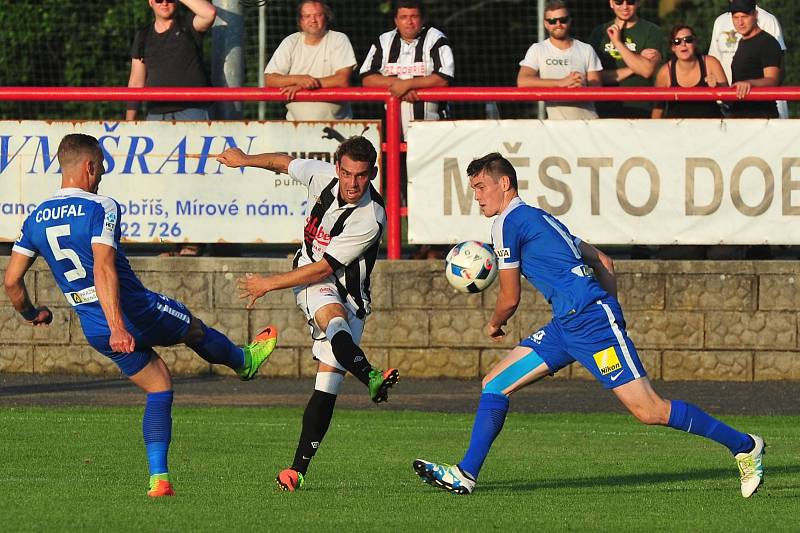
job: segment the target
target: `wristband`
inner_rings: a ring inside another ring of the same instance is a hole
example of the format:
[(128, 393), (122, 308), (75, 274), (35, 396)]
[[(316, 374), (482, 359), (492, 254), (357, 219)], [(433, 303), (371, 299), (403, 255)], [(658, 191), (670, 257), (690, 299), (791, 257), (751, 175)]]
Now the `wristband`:
[(19, 312), (22, 317), (27, 321), (31, 321), (35, 320), (38, 316), (40, 311), (36, 308), (34, 307), (27, 311), (21, 311)]

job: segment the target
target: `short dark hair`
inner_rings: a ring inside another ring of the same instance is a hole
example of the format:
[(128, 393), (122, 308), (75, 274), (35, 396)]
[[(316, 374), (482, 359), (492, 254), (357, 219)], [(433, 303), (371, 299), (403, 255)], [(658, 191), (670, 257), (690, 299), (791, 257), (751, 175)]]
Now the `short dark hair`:
[(305, 4), (312, 3), (320, 4), (322, 6), (325, 17), (326, 26), (330, 26), (333, 21), (334, 17), (333, 11), (331, 7), (323, 0), (299, 0), (297, 6), (298, 27), (299, 29), (299, 23), (301, 16), (301, 12), (302, 8)]
[(394, 15), (397, 16), (398, 11), (402, 8), (409, 9), (417, 9), (420, 13), (420, 15), (425, 15), (424, 7), (420, 0), (397, 0), (395, 3)]
[(544, 13), (557, 10), (564, 9), (570, 12), (570, 9), (567, 0), (548, 0), (544, 7)]
[(73, 133), (65, 136), (60, 143), (57, 152), (57, 157), (61, 167), (69, 166), (78, 162), (82, 156), (98, 157), (103, 158), (102, 151), (98, 140), (94, 137), (89, 135), (78, 133)]
[(472, 161), (467, 168), (467, 173), (470, 178), (474, 177), (481, 173), (485, 173), (492, 177), (495, 182), (499, 181), (502, 176), (509, 176), (511, 186), (515, 191), (518, 188), (516, 171), (511, 163), (499, 153), (494, 152)]
[(352, 136), (340, 144), (334, 155), (334, 162), (340, 162), (343, 157), (347, 156), (354, 161), (369, 163), (370, 167), (374, 167), (377, 160), (377, 153), (375, 148), (369, 140), (361, 136)]
[(681, 30), (686, 29), (690, 31), (693, 36), (697, 37), (697, 33), (695, 31), (690, 25), (682, 23), (674, 25), (670, 32), (669, 40), (671, 41), (676, 38), (676, 36)]

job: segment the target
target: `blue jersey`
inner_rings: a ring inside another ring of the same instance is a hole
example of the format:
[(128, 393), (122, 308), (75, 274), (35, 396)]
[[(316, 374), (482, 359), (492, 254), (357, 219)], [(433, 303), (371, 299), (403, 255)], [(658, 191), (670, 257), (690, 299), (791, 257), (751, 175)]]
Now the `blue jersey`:
[(145, 289), (132, 270), (124, 253), (119, 247), (120, 235), (120, 208), (115, 200), (74, 188), (60, 189), (57, 194), (41, 203), (24, 221), (21, 234), (12, 250), (30, 257), (42, 256), (48, 264), (57, 284), (79, 316), (84, 333), (88, 337), (110, 335), (110, 330), (95, 291), (93, 271), (94, 262), (92, 244), (99, 243), (117, 249), (115, 262), (118, 276), (121, 307), (128, 330), (133, 334), (149, 326), (150, 318), (156, 315), (159, 295)]
[(611, 297), (594, 278), (589, 268), (585, 265), (580, 252), (580, 239), (574, 237), (564, 225), (551, 215), (540, 209), (526, 204), (517, 196), (492, 224), (492, 241), (500, 269), (519, 268), (523, 276), (541, 293), (552, 307), (554, 319), (566, 319), (599, 300)]

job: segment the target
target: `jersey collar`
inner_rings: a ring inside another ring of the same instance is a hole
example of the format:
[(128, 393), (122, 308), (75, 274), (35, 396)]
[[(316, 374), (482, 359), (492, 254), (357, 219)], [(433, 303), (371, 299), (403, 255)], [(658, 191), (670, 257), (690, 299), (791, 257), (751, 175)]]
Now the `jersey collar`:
[(525, 205), (525, 204), (519, 196), (513, 198), (509, 204), (505, 209), (500, 215), (502, 216), (505, 215), (517, 207), (521, 205)]

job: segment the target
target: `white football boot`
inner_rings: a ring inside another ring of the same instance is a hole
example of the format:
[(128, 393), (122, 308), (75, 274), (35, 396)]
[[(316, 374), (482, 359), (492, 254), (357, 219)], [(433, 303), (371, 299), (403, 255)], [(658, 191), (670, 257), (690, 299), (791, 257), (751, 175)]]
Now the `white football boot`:
[(439, 464), (419, 459), (413, 461), (413, 467), (418, 476), (425, 482), (443, 489), (455, 494), (466, 495), (473, 493), (476, 481), (466, 473), (457, 465)]
[(743, 497), (747, 498), (756, 492), (763, 479), (763, 474), (762, 457), (764, 453), (765, 445), (764, 440), (759, 436), (750, 434), (755, 443), (754, 449), (747, 453), (740, 453), (735, 456), (740, 473), (741, 487), (741, 492)]

